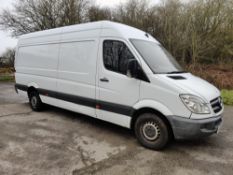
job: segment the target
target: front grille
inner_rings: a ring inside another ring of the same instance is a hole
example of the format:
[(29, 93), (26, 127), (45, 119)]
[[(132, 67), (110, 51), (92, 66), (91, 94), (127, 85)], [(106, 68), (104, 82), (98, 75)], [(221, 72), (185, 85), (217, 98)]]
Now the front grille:
[(222, 110), (222, 101), (221, 97), (217, 97), (219, 98), (216, 98), (210, 101), (210, 103), (214, 112), (217, 113)]

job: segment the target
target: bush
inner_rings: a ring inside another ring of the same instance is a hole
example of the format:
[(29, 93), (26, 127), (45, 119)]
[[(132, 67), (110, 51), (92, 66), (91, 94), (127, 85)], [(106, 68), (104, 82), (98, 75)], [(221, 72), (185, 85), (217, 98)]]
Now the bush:
[(203, 64), (190, 65), (186, 65), (186, 69), (190, 72), (194, 73), (193, 74), (198, 76), (204, 79), (213, 84), (220, 89), (225, 89), (232, 90), (233, 88), (233, 65), (232, 63), (226, 64), (219, 64), (217, 65), (213, 64), (209, 65)]
[(0, 68), (0, 75), (3, 74), (13, 74), (15, 71), (16, 70), (12, 67), (8, 67), (4, 68)]
[(224, 104), (229, 105), (233, 105), (233, 90), (222, 90), (221, 93), (224, 103)]

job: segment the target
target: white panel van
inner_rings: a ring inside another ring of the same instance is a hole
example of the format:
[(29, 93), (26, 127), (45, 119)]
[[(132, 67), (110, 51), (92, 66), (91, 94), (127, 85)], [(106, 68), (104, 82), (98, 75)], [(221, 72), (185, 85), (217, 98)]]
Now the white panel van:
[(135, 28), (122, 24), (106, 21), (100, 21), (48, 30), (24, 35), (20, 37), (17, 45), (15, 66), (16, 70), (16, 91), (21, 94), (28, 96), (32, 110), (38, 111), (42, 109), (43, 104), (47, 104), (84, 114), (128, 128), (133, 129), (137, 138), (141, 144), (148, 148), (155, 149), (159, 149), (163, 148), (171, 138), (180, 139), (192, 139), (210, 135), (217, 132), (222, 121), (223, 105), (219, 90), (207, 82), (183, 70), (173, 57), (168, 53), (160, 43), (149, 34)]

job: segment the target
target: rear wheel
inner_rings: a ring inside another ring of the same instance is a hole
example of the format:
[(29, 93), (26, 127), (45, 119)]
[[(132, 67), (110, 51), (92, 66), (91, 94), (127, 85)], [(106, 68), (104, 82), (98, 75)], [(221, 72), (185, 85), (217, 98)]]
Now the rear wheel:
[(135, 123), (135, 127), (134, 128), (136, 136), (139, 142), (144, 146), (151, 149), (157, 150), (162, 149), (166, 146), (170, 139), (169, 134), (169, 129), (165, 122), (158, 116), (156, 114), (150, 113), (145, 113), (138, 117), (138, 118)]
[(41, 100), (38, 92), (36, 91), (32, 91), (31, 93), (30, 91), (29, 98), (29, 102), (32, 109), (32, 110), (37, 111), (41, 111), (43, 108), (43, 104)]

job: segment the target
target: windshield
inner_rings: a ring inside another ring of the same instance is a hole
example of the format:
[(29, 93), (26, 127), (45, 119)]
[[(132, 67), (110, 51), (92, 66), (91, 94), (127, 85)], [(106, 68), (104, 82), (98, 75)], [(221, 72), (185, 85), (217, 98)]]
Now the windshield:
[(178, 63), (170, 53), (164, 48), (161, 45), (154, 42), (147, 41), (135, 39), (131, 39), (131, 41), (139, 53), (143, 58), (154, 73), (180, 73), (184, 72), (180, 65)]

